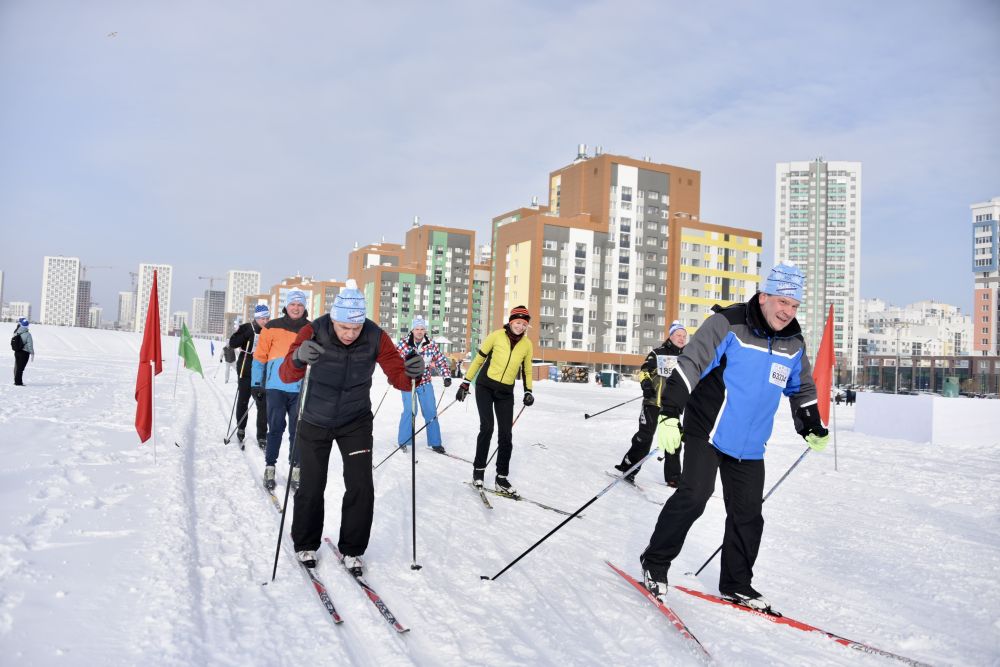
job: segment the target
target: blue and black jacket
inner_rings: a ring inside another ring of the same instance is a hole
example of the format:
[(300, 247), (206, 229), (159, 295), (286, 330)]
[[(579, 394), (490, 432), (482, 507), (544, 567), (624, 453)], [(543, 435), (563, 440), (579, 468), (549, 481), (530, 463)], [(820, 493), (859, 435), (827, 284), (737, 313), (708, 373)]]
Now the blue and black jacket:
[(738, 459), (762, 460), (782, 394), (789, 397), (797, 431), (802, 434), (819, 421), (816, 408), (817, 396), (803, 337), (797, 320), (793, 320), (780, 332), (775, 332), (767, 325), (756, 294), (746, 303), (720, 308), (700, 326), (679, 357), (675, 371), (668, 378), (661, 410), (662, 415), (679, 418), (682, 414), (685, 437), (705, 440), (724, 453)]

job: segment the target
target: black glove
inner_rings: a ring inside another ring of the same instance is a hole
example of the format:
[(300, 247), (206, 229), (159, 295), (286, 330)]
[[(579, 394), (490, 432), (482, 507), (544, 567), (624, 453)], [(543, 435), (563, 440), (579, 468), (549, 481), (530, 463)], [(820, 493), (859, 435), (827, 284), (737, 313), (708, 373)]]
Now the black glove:
[(651, 399), (655, 397), (655, 390), (651, 381), (647, 378), (642, 380), (640, 384), (642, 391), (644, 399)]
[(236, 359), (235, 351), (231, 348), (227, 346), (223, 346), (223, 357), (226, 363), (235, 363)]
[(264, 399), (265, 395), (265, 389), (260, 385), (255, 385), (251, 387), (250, 392), (255, 401), (259, 401)]
[(411, 352), (404, 361), (405, 371), (406, 375), (412, 379), (420, 378), (423, 374), (425, 369), (425, 363), (423, 357), (415, 352)]
[(312, 340), (305, 340), (296, 350), (293, 356), (293, 361), (297, 362), (297, 366), (301, 367), (302, 365), (315, 363), (324, 352), (324, 348)]
[(470, 385), (468, 381), (463, 381), (459, 387), (456, 396), (456, 400), (460, 402), (464, 401), (469, 393)]
[(531, 391), (525, 391), (523, 398), (523, 403), (525, 406), (529, 406), (533, 405), (534, 401), (533, 395)]
[(829, 432), (823, 425), (816, 404), (808, 407), (801, 407), (795, 412), (796, 416), (802, 424), (802, 428), (797, 431), (804, 439), (811, 435), (822, 437), (828, 436)]
[(452, 379), (449, 377), (445, 377), (444, 380), (444, 387), (446, 388), (450, 387), (452, 383)]

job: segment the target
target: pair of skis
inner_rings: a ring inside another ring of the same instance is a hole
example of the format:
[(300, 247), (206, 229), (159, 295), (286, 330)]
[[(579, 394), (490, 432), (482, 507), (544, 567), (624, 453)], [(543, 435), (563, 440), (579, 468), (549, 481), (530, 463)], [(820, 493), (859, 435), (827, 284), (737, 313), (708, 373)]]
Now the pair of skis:
[[(930, 667), (925, 663), (878, 648), (865, 643), (852, 640), (800, 621), (775, 613), (769, 613), (736, 604), (719, 596), (676, 585), (673, 588), (703, 600), (747, 612), (766, 619), (777, 624), (788, 626), (806, 632), (815, 632), (826, 636), (842, 646), (865, 653), (893, 659), (915, 667)], [(674, 611), (661, 600), (652, 594), (644, 585), (609, 561), (605, 561), (612, 569), (641, 593), (665, 615), (682, 636), (694, 643), (701, 655), (710, 659), (710, 654)]]
[[(528, 503), (536, 506), (542, 509), (548, 510), (564, 516), (571, 516), (572, 513), (548, 505), (532, 499), (527, 498), (519, 494), (515, 495), (504, 493), (485, 487), (480, 488), (475, 486), (471, 483), (467, 481), (463, 483), (473, 488), (478, 494), (485, 507), (489, 509), (494, 509), (486, 494), (488, 493), (495, 496)], [(576, 518), (582, 518), (581, 514), (580, 516)]]
[[(320, 602), (335, 624), (341, 624), (343, 620), (336, 608), (326, 586), (316, 573), (314, 568), (307, 567), (296, 558), (318, 597)], [(355, 576), (351, 571), (347, 570), (352, 577), (386, 621), (399, 633), (407, 633), (409, 629), (401, 625), (375, 590), (366, 582), (362, 576)], [(266, 492), (279, 515), (282, 510), (281, 504), (274, 492), (262, 486), (261, 488)], [(324, 537), (324, 541), (334, 553), (338, 561), (343, 565), (344, 558), (328, 537)]]

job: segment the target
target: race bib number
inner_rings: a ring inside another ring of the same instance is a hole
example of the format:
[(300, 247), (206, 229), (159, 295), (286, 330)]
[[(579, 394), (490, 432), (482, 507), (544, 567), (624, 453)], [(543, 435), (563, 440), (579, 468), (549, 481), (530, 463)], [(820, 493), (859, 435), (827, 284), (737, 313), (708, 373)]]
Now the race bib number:
[(786, 387), (791, 369), (788, 367), (778, 363), (772, 363), (769, 381), (773, 384), (782, 388)]
[(668, 377), (677, 365), (677, 357), (669, 355), (657, 355), (657, 372), (659, 376)]

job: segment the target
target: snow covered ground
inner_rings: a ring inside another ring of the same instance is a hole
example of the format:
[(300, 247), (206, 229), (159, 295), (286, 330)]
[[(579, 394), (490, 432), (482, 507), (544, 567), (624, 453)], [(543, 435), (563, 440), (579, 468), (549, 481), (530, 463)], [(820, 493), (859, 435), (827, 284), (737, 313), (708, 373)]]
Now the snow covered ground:
[[(638, 576), (638, 559), (669, 490), (659, 484), (660, 465), (649, 463), (639, 476), (646, 493), (619, 485), (493, 583), (479, 577), (494, 574), (562, 520), (561, 515), (498, 497), (490, 513), (463, 482), (471, 477), (470, 465), (418, 449), (418, 572), (411, 571), (410, 459), (398, 454), (376, 471), (376, 515), (367, 561), (369, 579), (410, 633), (396, 636), (326, 550), (317, 569), (346, 621), (334, 627), (285, 548), (274, 585), (261, 586), (270, 577), (279, 517), (259, 486), (264, 460), (255, 446), (222, 445), (235, 390), (199, 341), (207, 379), (181, 369), (175, 398), (171, 398), (176, 340), (164, 339), (165, 373), (157, 377), (157, 460), (150, 446), (136, 444), (133, 393), (139, 338), (133, 334), (33, 325), (38, 362), (29, 364), (23, 388), (0, 383), (0, 663), (15, 665), (175, 665), (318, 664), (341, 665), (635, 665), (698, 664), (702, 661), (666, 620), (602, 562), (607, 558)], [(1000, 529), (998, 452), (970, 440), (964, 446), (936, 447), (855, 434), (852, 407), (838, 410), (838, 473), (832, 452), (810, 453), (765, 504), (765, 532), (754, 583), (784, 613), (844, 636), (931, 664), (983, 665), (1000, 663)], [(511, 478), (526, 496), (573, 511), (611, 482), (604, 472), (622, 456), (636, 425), (638, 402), (585, 421), (583, 416), (639, 394), (634, 383), (615, 389), (541, 382), (536, 387), (537, 402), (516, 423)], [(891, 664), (890, 659), (853, 652), (829, 640), (672, 592), (669, 601), (720, 664)], [(720, 543), (724, 516), (721, 499), (712, 499), (671, 570), (672, 583), (716, 591), (718, 559), (696, 579), (683, 574), (697, 568)], [(452, 407), (441, 419), (445, 445), (457, 455), (472, 458), (478, 422), (472, 401)], [(805, 449), (783, 407), (768, 451), (768, 489)], [(376, 419), (376, 459), (392, 451), (401, 404), (392, 390)], [(342, 485), (335, 454), (327, 498), (327, 534), (336, 541)], [(377, 371), (372, 403), (383, 396), (385, 380)], [(0, 356), (11, 369), (12, 352), (4, 350)]]

